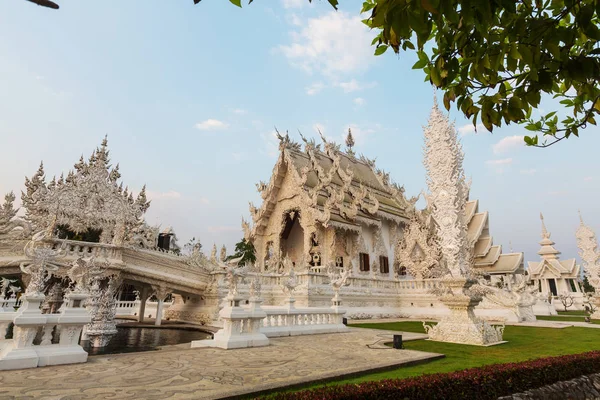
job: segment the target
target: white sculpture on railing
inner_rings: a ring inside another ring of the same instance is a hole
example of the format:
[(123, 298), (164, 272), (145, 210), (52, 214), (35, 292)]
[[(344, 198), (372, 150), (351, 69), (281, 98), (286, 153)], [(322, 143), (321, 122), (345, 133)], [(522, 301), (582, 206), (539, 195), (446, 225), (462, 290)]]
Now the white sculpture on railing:
[(462, 165), (464, 156), (458, 138), (457, 132), (435, 103), (431, 112), (428, 126), (424, 128), (425, 143), (424, 164), (427, 171), (427, 182), (430, 194), (425, 196), (434, 222), (442, 256), (442, 261), (447, 272), (441, 281), (443, 287), (434, 291), (451, 311), (450, 315), (443, 317), (437, 325), (423, 324), (431, 340), (469, 344), (486, 345), (501, 342), (504, 326), (492, 327), (486, 322), (477, 318), (474, 313), (474, 309), (482, 300), (488, 289), (478, 284), (472, 269), (473, 259), (473, 245), (467, 235), (467, 224), (465, 210), (469, 189)]
[(576, 232), (577, 243), (579, 250), (579, 254), (582, 260), (583, 264), (584, 275), (587, 277), (590, 284), (596, 290), (592, 300), (591, 296), (587, 296), (587, 306), (591, 312), (591, 317), (595, 319), (600, 319), (600, 287), (600, 251), (595, 232), (588, 226), (584, 224), (583, 219), (579, 211), (580, 225)]
[(513, 275), (514, 282), (510, 289), (506, 287), (499, 288), (493, 285), (488, 281), (484, 279), (479, 280), (480, 284), (486, 287), (485, 298), (492, 303), (510, 310), (515, 315), (517, 322), (530, 322), (537, 321), (532, 307), (538, 301), (537, 294), (538, 290), (536, 286), (530, 284), (530, 277), (520, 274)]
[(290, 309), (294, 308), (295, 299), (293, 297), (293, 293), (299, 285), (300, 283), (297, 277), (291, 260), (286, 256), (283, 261), (283, 267), (288, 271), (286, 276), (282, 276), (281, 285), (284, 293), (287, 297), (286, 301), (287, 303), (287, 307)]
[(334, 263), (330, 263), (328, 267), (327, 274), (329, 278), (330, 284), (334, 292), (334, 296), (332, 299), (332, 307), (337, 307), (341, 306), (341, 301), (339, 295), (341, 288), (346, 285), (348, 279), (351, 275), (352, 271), (350, 268), (345, 269), (342, 271), (335, 267)]
[(25, 245), (24, 250), (25, 255), (30, 259), (21, 263), (20, 268), (23, 273), (29, 275), (31, 279), (25, 291), (26, 296), (43, 296), (43, 289), (46, 281), (49, 277), (49, 273), (58, 270), (59, 266), (54, 262), (59, 258), (64, 257), (65, 254), (63, 249), (56, 250), (46, 247), (42, 243), (47, 232), (41, 231), (34, 235), (32, 239)]

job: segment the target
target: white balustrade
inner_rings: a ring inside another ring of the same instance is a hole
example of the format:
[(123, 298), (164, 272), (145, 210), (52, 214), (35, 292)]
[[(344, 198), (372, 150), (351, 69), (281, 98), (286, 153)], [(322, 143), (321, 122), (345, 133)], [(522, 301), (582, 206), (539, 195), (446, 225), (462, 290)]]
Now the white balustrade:
[(64, 239), (48, 239), (47, 242), (52, 243), (52, 249), (63, 249), (67, 257), (72, 257), (76, 258), (83, 257), (85, 258), (90, 257), (112, 259), (118, 260), (122, 259), (122, 248), (110, 244), (76, 241)]
[(346, 332), (348, 329), (343, 323), (344, 310), (332, 308), (295, 308), (267, 307), (262, 309), (266, 313), (266, 317), (263, 321), (261, 331), (268, 337), (292, 336), (297, 335)]
[[(66, 364), (86, 362), (88, 354), (78, 345), (80, 334), (84, 325), (89, 323), (91, 319), (90, 314), (81, 305), (88, 295), (80, 293), (72, 293), (66, 296), (66, 305), (59, 314), (41, 314), (40, 305), (44, 299), (44, 295), (25, 295), (25, 301), (17, 312), (0, 312), (0, 370), (31, 368), (40, 366)], [(13, 339), (5, 339), (8, 327), (13, 322)], [(34, 340), (41, 334), (39, 343)]]

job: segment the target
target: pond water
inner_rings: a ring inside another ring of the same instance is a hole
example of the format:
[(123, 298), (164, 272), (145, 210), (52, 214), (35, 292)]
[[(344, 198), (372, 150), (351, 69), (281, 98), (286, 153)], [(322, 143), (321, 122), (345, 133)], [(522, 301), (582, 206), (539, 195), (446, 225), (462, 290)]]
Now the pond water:
[(195, 330), (188, 330), (169, 328), (163, 328), (159, 329), (153, 328), (131, 328), (117, 327), (118, 334), (114, 335), (107, 346), (103, 348), (89, 348), (89, 341), (82, 341), (80, 345), (87, 351), (90, 356), (95, 355), (112, 354), (148, 351), (156, 350), (162, 346), (186, 343), (196, 340), (212, 339), (212, 334)]

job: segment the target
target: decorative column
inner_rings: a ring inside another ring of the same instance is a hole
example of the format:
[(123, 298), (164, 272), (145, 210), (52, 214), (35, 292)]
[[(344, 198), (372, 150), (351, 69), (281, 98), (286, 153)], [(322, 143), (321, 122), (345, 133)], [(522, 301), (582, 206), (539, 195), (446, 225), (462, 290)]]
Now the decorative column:
[(92, 312), (92, 319), (85, 332), (89, 338), (91, 347), (105, 347), (109, 342), (113, 335), (117, 333), (116, 325), (114, 321), (116, 313), (116, 302), (115, 295), (120, 283), (118, 277), (110, 276), (106, 288), (102, 290), (100, 296), (95, 298), (97, 302), (94, 308), (96, 312)]
[(428, 125), (424, 129), (425, 146), (424, 153), (424, 163), (427, 173), (427, 180), (429, 195), (425, 195), (431, 215), (435, 223), (442, 259), (445, 271), (440, 274), (444, 277), (441, 281), (443, 289), (433, 291), (450, 310), (451, 314), (445, 317), (435, 326), (424, 325), (431, 340), (480, 345), (488, 345), (502, 342), (503, 326), (495, 328), (475, 316), (474, 309), (483, 299), (484, 289), (475, 281), (472, 266), (472, 246), (467, 235), (467, 225), (465, 210), (469, 189), (462, 166), (464, 157), (456, 130), (438, 108), (436, 101), (431, 112)]
[(257, 326), (255, 321), (264, 317), (260, 315), (260, 308), (257, 309), (260, 303), (254, 303), (254, 311), (245, 309), (239, 305), (243, 298), (238, 292), (238, 279), (246, 275), (246, 268), (239, 268), (235, 265), (229, 265), (224, 266), (229, 287), (229, 292), (226, 298), (227, 304), (218, 314), (223, 321), (223, 328), (216, 333), (213, 340), (207, 340), (193, 341), (190, 347), (216, 347), (226, 349), (242, 348), (264, 346), (269, 344), (268, 338), (262, 333), (255, 331)]
[(584, 224), (581, 214), (579, 211), (580, 225), (576, 232), (576, 237), (579, 250), (579, 254), (583, 263), (584, 275), (588, 278), (588, 282), (594, 287), (595, 291), (593, 303), (588, 305), (591, 309), (591, 317), (595, 319), (600, 319), (600, 252), (598, 249), (598, 244), (595, 232), (588, 226)]
[(144, 316), (146, 304), (147, 299), (150, 297), (148, 288), (144, 286), (141, 290), (140, 293), (140, 301), (138, 318), (138, 322), (141, 323), (144, 321)]
[(157, 306), (155, 322), (155, 326), (159, 326), (161, 325), (163, 310), (164, 301), (165, 297), (170, 293), (167, 288), (163, 286), (152, 286), (154, 293), (157, 298)]

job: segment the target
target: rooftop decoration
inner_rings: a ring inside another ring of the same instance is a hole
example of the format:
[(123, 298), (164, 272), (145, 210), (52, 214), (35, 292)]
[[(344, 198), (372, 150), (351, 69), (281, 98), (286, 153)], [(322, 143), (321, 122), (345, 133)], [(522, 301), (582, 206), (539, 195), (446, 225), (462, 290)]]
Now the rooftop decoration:
[(135, 199), (128, 188), (117, 181), (121, 176), (118, 165), (111, 169), (106, 137), (100, 147), (95, 150), (86, 162), (82, 156), (65, 178), (62, 174), (59, 179), (54, 178), (46, 184), (43, 162), (36, 173), (25, 181), (26, 190), (21, 197), (26, 213), (26, 220), (30, 222), (36, 230), (46, 229), (53, 236), (59, 226), (64, 226), (69, 230), (76, 233), (83, 233), (91, 229), (101, 229), (100, 242), (122, 245), (131, 240), (131, 236), (143, 222), (142, 217), (150, 205), (146, 198), (145, 185)]

